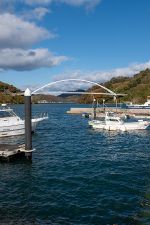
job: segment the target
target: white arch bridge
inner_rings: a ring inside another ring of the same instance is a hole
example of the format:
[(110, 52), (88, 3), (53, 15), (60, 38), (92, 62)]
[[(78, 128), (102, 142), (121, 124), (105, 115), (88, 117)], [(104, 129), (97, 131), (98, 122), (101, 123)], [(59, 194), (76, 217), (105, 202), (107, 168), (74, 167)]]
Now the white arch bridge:
[[(32, 123), (31, 116), (32, 118), (31, 101), (31, 95), (36, 94), (41, 90), (47, 87), (50, 87), (55, 84), (63, 82), (73, 81), (89, 83), (93, 85), (95, 85), (107, 91), (107, 93), (103, 93), (81, 92), (73, 92), (74, 94), (78, 93), (83, 94), (101, 94), (113, 96), (116, 100), (116, 104), (117, 102), (117, 98), (115, 98), (119, 95), (123, 95), (121, 94), (117, 94), (109, 89), (100, 84), (99, 84), (95, 82), (90, 81), (81, 79), (64, 79), (66, 80), (61, 80), (49, 83), (37, 89), (31, 93), (29, 89), (26, 89), (25, 94), (24, 92), (25, 100), (25, 156), (30, 159), (32, 158), (32, 139), (31, 135), (32, 127)], [(67, 93), (66, 91), (65, 93)], [(70, 93), (69, 91), (68, 93)], [(95, 111), (95, 108), (94, 109)]]
[(123, 96), (126, 94), (118, 94), (114, 92), (109, 89), (98, 83), (87, 80), (81, 79), (62, 79), (64, 80), (60, 80), (49, 83), (35, 90), (30, 94), (34, 95), (32, 94), (36, 94), (40, 91), (45, 88), (50, 87), (53, 85), (60, 83), (71, 81), (83, 82), (91, 84), (99, 87), (103, 89), (108, 92), (86, 92), (82, 91), (78, 92), (74, 91), (76, 92), (66, 91), (50, 91), (50, 93), (62, 93), (77, 94), (83, 94), (90, 95), (88, 94), (99, 95), (109, 95), (115, 97), (119, 96)]

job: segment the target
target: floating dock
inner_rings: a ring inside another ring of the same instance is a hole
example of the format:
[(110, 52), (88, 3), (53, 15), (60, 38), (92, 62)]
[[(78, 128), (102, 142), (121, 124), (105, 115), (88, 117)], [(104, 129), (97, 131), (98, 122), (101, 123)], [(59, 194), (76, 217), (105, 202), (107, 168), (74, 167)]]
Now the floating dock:
[(25, 146), (24, 144), (22, 145), (14, 145), (4, 144), (0, 144), (0, 160), (3, 161), (10, 161), (11, 158), (22, 156), (27, 156), (25, 155), (30, 153), (31, 154), (34, 150), (35, 149), (31, 150), (25, 150)]

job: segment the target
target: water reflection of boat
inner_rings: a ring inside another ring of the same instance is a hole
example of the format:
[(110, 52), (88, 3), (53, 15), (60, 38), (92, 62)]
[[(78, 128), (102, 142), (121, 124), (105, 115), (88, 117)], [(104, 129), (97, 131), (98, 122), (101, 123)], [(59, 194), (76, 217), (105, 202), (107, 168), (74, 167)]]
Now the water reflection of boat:
[[(3, 104), (1, 109), (0, 110), (0, 137), (4, 137), (17, 135), (21, 135), (25, 133), (25, 121), (18, 116), (13, 110), (14, 109), (8, 108), (6, 104)], [(42, 120), (48, 119), (48, 115), (44, 114), (41, 115), (41, 116), (32, 119), (32, 132), (34, 132), (39, 122), (44, 121)]]
[(105, 116), (98, 119), (92, 120), (89, 121), (89, 126), (93, 128), (93, 129), (97, 129), (114, 130), (119, 130), (123, 131), (134, 130), (145, 130), (149, 128), (150, 126), (150, 122), (141, 120), (135, 118), (131, 118), (128, 116), (124, 116), (126, 117), (122, 118), (115, 113), (113, 112), (107, 112), (103, 115)]

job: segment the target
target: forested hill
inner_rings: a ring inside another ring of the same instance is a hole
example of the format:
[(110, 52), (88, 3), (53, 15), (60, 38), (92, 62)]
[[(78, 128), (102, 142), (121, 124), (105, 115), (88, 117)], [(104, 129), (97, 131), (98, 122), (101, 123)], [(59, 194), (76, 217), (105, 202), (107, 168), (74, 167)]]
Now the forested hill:
[(19, 89), (14, 86), (0, 81), (0, 93), (9, 93), (7, 92), (15, 93), (20, 92), (20, 89)]
[[(150, 96), (150, 69), (146, 69), (146, 70), (140, 72), (132, 77), (119, 77), (113, 78), (109, 81), (102, 84), (104, 86), (108, 88), (116, 93), (123, 93), (128, 95), (126, 96), (121, 98), (120, 101), (131, 101), (134, 103), (143, 103), (147, 100), (147, 96)], [(92, 101), (90, 100), (92, 100), (90, 96), (82, 96), (80, 100), (80, 102), (85, 102), (87, 103)], [(98, 86), (94, 86), (88, 91), (104, 92), (102, 89), (97, 87)], [(106, 100), (110, 100), (110, 98), (106, 98), (105, 96), (98, 96), (98, 98), (105, 98)]]
[(13, 104), (23, 103), (23, 96), (16, 95), (16, 93), (20, 93), (21, 91), (21, 90), (12, 85), (5, 83), (0, 81), (0, 103), (15, 103)]
[[(22, 91), (14, 86), (0, 81), (0, 104), (5, 103), (18, 104), (22, 104), (24, 103), (24, 99), (23, 95), (20, 95)], [(38, 95), (34, 95), (32, 98), (32, 102), (35, 103), (42, 103), (47, 102), (51, 103), (51, 102), (55, 103), (62, 102), (78, 102), (78, 97), (70, 95), (58, 96), (40, 94)]]

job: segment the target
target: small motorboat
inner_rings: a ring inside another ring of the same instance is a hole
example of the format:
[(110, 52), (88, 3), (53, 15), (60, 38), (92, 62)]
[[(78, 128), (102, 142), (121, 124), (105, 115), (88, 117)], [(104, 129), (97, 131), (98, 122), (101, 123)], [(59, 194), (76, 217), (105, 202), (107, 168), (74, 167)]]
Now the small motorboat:
[[(21, 135), (25, 134), (25, 121), (18, 116), (12, 109), (5, 104), (2, 104), (2, 108), (0, 110), (0, 137), (4, 137), (17, 135)], [(39, 122), (44, 121), (42, 120), (48, 119), (48, 115), (44, 113), (40, 116), (32, 119), (32, 132), (34, 132)]]
[(133, 104), (132, 102), (126, 103), (128, 104), (123, 104), (123, 108), (124, 107), (128, 109), (150, 109), (150, 96), (147, 96), (147, 101), (143, 104)]
[(87, 118), (89, 118), (93, 115), (90, 113), (84, 112), (86, 113), (82, 113), (82, 117)]
[(104, 117), (94, 120), (90, 120), (88, 125), (94, 129), (114, 130), (126, 131), (133, 130), (145, 130), (149, 128), (150, 126), (150, 121), (145, 121), (141, 119), (131, 118), (128, 116), (126, 116), (123, 118), (117, 115), (116, 113), (112, 112), (105, 112)]

